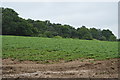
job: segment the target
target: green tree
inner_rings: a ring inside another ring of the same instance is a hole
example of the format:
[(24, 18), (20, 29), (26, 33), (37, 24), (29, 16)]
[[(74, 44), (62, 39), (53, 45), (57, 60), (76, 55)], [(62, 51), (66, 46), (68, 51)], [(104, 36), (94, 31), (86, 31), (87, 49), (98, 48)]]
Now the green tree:
[(2, 34), (5, 35), (13, 35), (26, 36), (30, 36), (37, 33), (38, 32), (36, 28), (32, 27), (34, 26), (26, 20), (19, 17), (18, 14), (19, 13), (16, 13), (13, 9), (7, 8), (2, 8), (3, 18), (2, 26), (3, 24), (2, 29), (3, 27), (2, 32)]
[(115, 34), (111, 33), (113, 32), (108, 29), (106, 30), (102, 30), (102, 35), (105, 36), (107, 41), (109, 41), (112, 34), (113, 35)]
[(15, 30), (17, 26), (17, 22), (21, 21), (20, 20), (19, 16), (18, 18), (18, 13), (17, 13), (13, 10), (9, 8), (2, 8), (2, 34), (8, 35), (6, 34), (13, 35), (14, 35), (16, 31), (17, 30)]
[(120, 41), (120, 37), (119, 39), (116, 40), (119, 41)]
[(92, 36), (89, 30), (89, 28), (88, 30), (85, 26), (81, 26), (83, 27), (77, 29), (79, 38), (82, 39), (92, 40)]
[(104, 36), (103, 36), (99, 38), (99, 40), (106, 41), (106, 37)]
[(43, 35), (43, 37), (45, 37), (52, 38), (53, 36), (51, 32), (49, 31), (45, 31)]
[(27, 20), (22, 18), (17, 15), (19, 14), (12, 9), (8, 8), (2, 8), (2, 34), (5, 35), (10, 35), (27, 36), (34, 36), (51, 37), (49, 38), (56, 36), (60, 36), (64, 38), (74, 38), (85, 39), (90, 40), (94, 38), (95, 39), (102, 40), (115, 41), (116, 39), (115, 35), (111, 31), (107, 29), (108, 30), (102, 30), (94, 28), (91, 28), (89, 29), (84, 26), (83, 26), (80, 28), (75, 29), (75, 28), (69, 25), (64, 25), (57, 23), (58, 24), (52, 23), (48, 20), (44, 21), (28, 19)]
[(33, 29), (34, 31), (33, 26), (33, 25), (24, 20), (20, 21), (22, 22), (17, 23), (17, 27), (15, 28), (16, 30), (15, 34), (17, 35), (24, 36), (31, 36), (33, 33)]
[(93, 38), (95, 39), (99, 39), (100, 35), (99, 37), (99, 30), (95, 28), (90, 28), (90, 32)]
[(111, 35), (109, 39), (109, 41), (116, 41), (116, 37), (113, 35)]

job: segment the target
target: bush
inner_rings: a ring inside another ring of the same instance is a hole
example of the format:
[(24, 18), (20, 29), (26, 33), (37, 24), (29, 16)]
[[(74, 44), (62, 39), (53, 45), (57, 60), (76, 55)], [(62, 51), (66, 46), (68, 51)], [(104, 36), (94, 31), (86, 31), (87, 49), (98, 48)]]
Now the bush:
[(102, 38), (101, 36), (99, 40), (104, 41), (106, 41), (106, 37), (104, 36), (102, 36)]
[(51, 32), (49, 31), (45, 31), (43, 35), (44, 35), (44, 37), (52, 38), (53, 36)]
[(54, 38), (63, 38), (60, 36), (54, 36)]
[(82, 38), (82, 39), (91, 40), (93, 39), (91, 34), (85, 34)]

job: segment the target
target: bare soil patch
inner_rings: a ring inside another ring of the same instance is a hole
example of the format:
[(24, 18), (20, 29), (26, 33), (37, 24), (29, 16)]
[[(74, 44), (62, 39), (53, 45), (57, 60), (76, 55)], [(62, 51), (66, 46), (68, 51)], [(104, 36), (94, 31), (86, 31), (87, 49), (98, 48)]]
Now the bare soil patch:
[(120, 60), (120, 59), (112, 59), (100, 61), (98, 61), (91, 59), (80, 61), (82, 60), (77, 60), (69, 62), (65, 62), (63, 60), (61, 63), (47, 64), (41, 64), (36, 62), (30, 61), (21, 61), (9, 59), (3, 59), (2, 62), (3, 63), (2, 70), (3, 74), (3, 78), (118, 78), (118, 68), (120, 65), (118, 67), (118, 60)]

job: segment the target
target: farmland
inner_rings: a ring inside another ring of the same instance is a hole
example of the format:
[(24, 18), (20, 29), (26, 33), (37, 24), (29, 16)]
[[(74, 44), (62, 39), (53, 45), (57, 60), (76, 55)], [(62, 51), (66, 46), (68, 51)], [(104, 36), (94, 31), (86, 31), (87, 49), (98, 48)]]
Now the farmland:
[(117, 78), (118, 76), (118, 42), (103, 41), (95, 40), (85, 40), (66, 38), (53, 38), (33, 37), (13, 36), (2, 36), (2, 52), (3, 72), (3, 78), (19, 78), (23, 77), (28, 78), (86, 78), (90, 77), (97, 78)]
[(113, 58), (118, 58), (118, 42), (103, 41), (93, 40), (82, 40), (78, 39), (64, 38), (48, 38), (36, 37), (32, 37), (14, 36), (2, 36), (2, 41), (3, 39), (2, 46), (2, 57), (5, 58), (9, 58), (21, 60), (39, 61), (47, 62), (48, 61), (57, 61), (61, 60), (70, 61), (75, 60), (80, 58), (91, 59), (101, 60)]

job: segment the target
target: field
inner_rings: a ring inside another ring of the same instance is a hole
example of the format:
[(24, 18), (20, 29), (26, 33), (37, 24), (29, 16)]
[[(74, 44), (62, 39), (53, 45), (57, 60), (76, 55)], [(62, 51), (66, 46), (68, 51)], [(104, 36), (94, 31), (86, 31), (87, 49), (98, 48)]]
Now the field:
[(3, 58), (11, 58), (20, 60), (24, 60), (41, 61), (45, 61), (49, 60), (56, 61), (61, 60), (70, 61), (75, 59), (84, 58), (91, 58), (99, 60), (107, 59), (112, 58), (117, 58), (118, 56), (118, 43), (116, 42), (101, 41), (95, 40), (88, 40), (70, 39), (54, 38), (50, 38), (32, 37), (27, 37), (9, 36), (4, 36), (2, 37), (3, 43), (2, 45), (3, 49)]
[[(25, 76), (23, 77), (31, 77), (27, 75), (29, 75), (30, 75), (33, 77), (39, 77), (44, 78), (49, 77), (53, 78), (70, 77), (86, 77), (86, 74), (88, 78), (89, 77), (117, 77), (117, 71), (118, 47), (118, 42), (103, 41), (95, 40), (85, 40), (66, 38), (51, 38), (33, 37), (13, 36), (2, 36), (2, 48), (3, 68), (3, 77), (18, 77), (25, 75)], [(26, 75), (24, 74), (27, 73), (29, 73), (30, 74)], [(11, 76), (7, 74), (12, 74), (12, 76)], [(89, 73), (91, 73), (92, 74), (87, 74)]]

